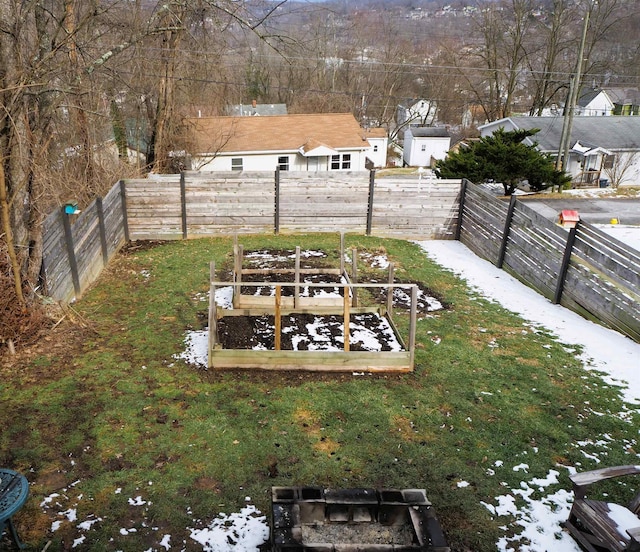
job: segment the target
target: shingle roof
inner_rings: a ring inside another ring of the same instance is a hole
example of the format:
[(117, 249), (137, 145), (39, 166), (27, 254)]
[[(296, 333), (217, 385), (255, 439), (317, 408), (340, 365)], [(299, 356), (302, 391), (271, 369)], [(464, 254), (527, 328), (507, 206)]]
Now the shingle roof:
[[(619, 151), (640, 151), (640, 117), (634, 116), (577, 116), (573, 118), (571, 137), (571, 146), (577, 141), (591, 143), (608, 150)], [(563, 116), (556, 117), (508, 117), (517, 128), (529, 130), (540, 129), (540, 131), (531, 138), (539, 144), (539, 150), (547, 152), (556, 152), (559, 146), (563, 123)], [(496, 121), (483, 126), (492, 126), (501, 121)]]
[(335, 150), (354, 149), (366, 149), (370, 147), (365, 133), (351, 113), (337, 114), (303, 114), (262, 117), (214, 117), (185, 119), (185, 123), (190, 130), (194, 147), (193, 153), (279, 151), (296, 151), (304, 145), (313, 142), (319, 142)]
[(414, 137), (450, 137), (449, 131), (444, 127), (409, 127), (409, 130)]

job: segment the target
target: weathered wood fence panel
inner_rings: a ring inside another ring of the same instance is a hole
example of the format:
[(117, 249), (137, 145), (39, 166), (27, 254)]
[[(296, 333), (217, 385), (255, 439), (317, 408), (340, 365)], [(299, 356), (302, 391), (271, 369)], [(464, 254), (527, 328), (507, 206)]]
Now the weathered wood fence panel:
[(80, 295), (98, 276), (111, 257), (118, 251), (126, 241), (125, 220), (121, 195), (121, 186), (118, 182), (105, 197), (96, 199), (78, 215), (67, 215), (61, 207), (48, 216), (43, 225), (43, 263), (42, 272), (45, 289), (48, 295), (55, 299), (67, 302)]
[(248, 232), (272, 232), (274, 225), (274, 204), (275, 188), (272, 173), (243, 173), (237, 172), (185, 177), (186, 224), (188, 236), (203, 236), (215, 234), (226, 234)]
[(378, 236), (417, 239), (453, 239), (458, 217), (460, 194), (460, 180), (443, 180), (429, 179), (413, 175), (404, 177), (384, 177), (375, 179), (372, 218), (372, 233)]
[(560, 269), (567, 237), (567, 230), (542, 217), (522, 202), (516, 202), (512, 222), (509, 228), (503, 268), (518, 277), (550, 300), (554, 298), (556, 283)]
[(64, 215), (61, 209), (57, 209), (45, 219), (43, 226), (43, 263), (42, 272), (45, 290), (48, 295), (58, 300), (67, 301), (74, 296), (74, 286), (65, 239), (65, 232), (62, 219)]
[(478, 255), (501, 267), (551, 300), (573, 310), (590, 319), (602, 322), (635, 340), (640, 342), (640, 253), (622, 243), (591, 225), (581, 222), (574, 231), (570, 231), (541, 216), (523, 203), (516, 200), (511, 210), (506, 202), (468, 182), (462, 200), (462, 215), (458, 231), (461, 241)]
[(139, 179), (125, 180), (124, 185), (126, 192), (127, 215), (130, 239), (134, 240), (157, 239), (162, 240), (181, 239), (183, 235), (182, 228), (181, 190), (179, 175), (172, 175), (172, 178), (150, 179)]
[(302, 172), (280, 171), (279, 176), (279, 212), (280, 230), (293, 232), (308, 231), (324, 232), (341, 230), (364, 233), (366, 229), (369, 191), (369, 172)]

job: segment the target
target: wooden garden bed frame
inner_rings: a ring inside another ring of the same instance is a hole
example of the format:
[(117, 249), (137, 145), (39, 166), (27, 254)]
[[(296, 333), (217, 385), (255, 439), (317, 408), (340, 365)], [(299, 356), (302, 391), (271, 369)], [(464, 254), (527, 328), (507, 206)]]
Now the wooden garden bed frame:
[[(217, 281), (215, 277), (215, 262), (210, 264), (208, 367), (215, 369), (253, 369), (276, 370), (397, 372), (411, 372), (414, 365), (417, 310), (417, 285), (393, 283), (393, 264), (389, 268), (389, 283), (352, 283), (344, 269), (300, 269), (300, 248), (296, 247), (296, 264), (294, 282), (242, 282), (242, 274), (268, 273), (275, 274), (290, 273), (292, 269), (242, 269), (242, 246), (234, 246), (234, 282)], [(344, 321), (344, 351), (290, 350), (281, 350), (281, 316), (295, 313), (342, 316)], [(223, 317), (238, 316), (256, 316), (273, 315), (275, 329), (274, 350), (223, 349), (217, 336), (218, 320)], [(403, 351), (350, 351), (350, 335), (349, 326), (350, 314), (375, 313), (387, 320), (402, 347)], [(410, 290), (411, 300), (408, 344), (403, 340), (392, 319), (393, 307), (393, 288), (402, 288)], [(358, 290), (362, 288), (387, 289), (387, 306), (358, 307)], [(332, 297), (301, 297), (299, 291), (301, 287), (316, 288), (342, 288), (342, 296)], [(233, 309), (225, 309), (217, 306), (215, 302), (216, 288), (233, 286)], [(342, 274), (343, 282), (311, 283), (300, 282), (300, 277), (306, 274)], [(272, 287), (276, 292), (269, 296), (241, 295), (241, 287)], [(282, 288), (294, 288), (293, 296), (282, 297)], [(355, 261), (357, 255), (353, 249), (353, 273), (356, 274)]]

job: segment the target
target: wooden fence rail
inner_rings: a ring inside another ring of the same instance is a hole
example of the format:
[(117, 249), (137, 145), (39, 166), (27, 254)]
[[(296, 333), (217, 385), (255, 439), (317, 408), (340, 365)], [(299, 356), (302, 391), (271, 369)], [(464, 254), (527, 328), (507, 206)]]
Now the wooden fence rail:
[(640, 342), (640, 253), (590, 224), (580, 222), (574, 230), (570, 231), (541, 216), (522, 202), (515, 200), (507, 203), (475, 185), (466, 183), (461, 204), (458, 234), (462, 243), (481, 257), (504, 269), (555, 303), (560, 304), (590, 319), (604, 323), (610, 327)]

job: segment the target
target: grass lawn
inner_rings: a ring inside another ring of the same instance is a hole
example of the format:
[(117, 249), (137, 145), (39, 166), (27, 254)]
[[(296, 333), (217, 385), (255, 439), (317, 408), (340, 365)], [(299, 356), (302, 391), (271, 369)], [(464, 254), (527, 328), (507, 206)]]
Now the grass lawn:
[[(557, 488), (570, 489), (566, 469), (557, 466), (599, 467), (576, 443), (607, 437), (598, 452), (606, 455), (607, 465), (634, 463), (638, 420), (620, 415), (624, 408), (618, 393), (591, 371), (585, 371), (575, 349), (472, 292), (458, 278), (431, 262), (417, 245), (403, 241), (347, 235), (347, 247), (385, 255), (396, 265), (396, 278), (425, 283), (448, 307), (418, 321), (415, 372), (401, 375), (371, 375), (205, 370), (177, 361), (187, 329), (201, 329), (207, 304), (209, 261), (230, 268), (233, 239), (221, 238), (133, 245), (113, 260), (99, 281), (39, 345), (13, 359), (4, 358), (0, 374), (0, 464), (25, 473), (31, 484), (31, 497), (15, 520), (29, 550), (41, 550), (51, 540), (50, 550), (113, 550), (165, 550), (160, 541), (169, 534), (172, 549), (202, 550), (190, 536), (190, 529), (204, 527), (221, 512), (236, 512), (249, 502), (265, 513), (269, 512), (271, 486), (317, 485), (329, 487), (425, 488), (453, 550), (492, 551), (511, 519), (493, 516), (481, 502), (492, 503), (523, 478), (514, 468), (526, 462), (530, 478), (545, 477), (552, 468), (561, 472)], [(326, 235), (244, 236), (240, 240), (245, 249), (323, 249), (338, 259), (339, 237)], [(364, 275), (382, 278), (386, 272), (370, 268)], [(408, 323), (398, 315), (400, 328)]]

